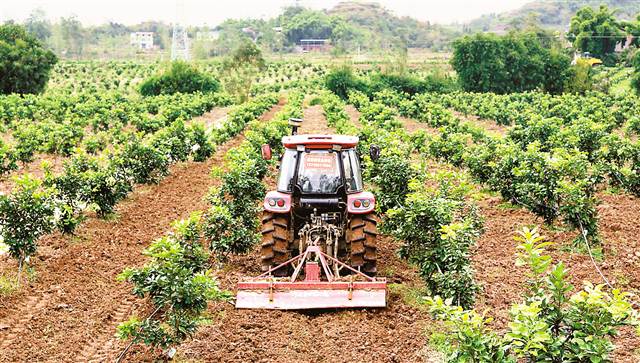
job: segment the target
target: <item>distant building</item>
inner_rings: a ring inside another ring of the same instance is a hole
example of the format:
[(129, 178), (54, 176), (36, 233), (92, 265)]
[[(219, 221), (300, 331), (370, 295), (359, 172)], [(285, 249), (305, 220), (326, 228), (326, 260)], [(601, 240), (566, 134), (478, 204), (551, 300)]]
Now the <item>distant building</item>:
[(615, 52), (621, 52), (629, 48), (633, 43), (635, 39), (633, 35), (627, 35), (626, 39), (624, 41), (616, 43)]
[(299, 41), (299, 45), (303, 52), (311, 52), (315, 51), (320, 52), (328, 51), (330, 48), (329, 39), (302, 39)]
[(214, 41), (218, 39), (220, 35), (221, 34), (217, 31), (200, 31), (196, 32), (196, 40), (203, 41)]
[(134, 32), (130, 34), (130, 43), (131, 45), (145, 50), (154, 48), (154, 32)]

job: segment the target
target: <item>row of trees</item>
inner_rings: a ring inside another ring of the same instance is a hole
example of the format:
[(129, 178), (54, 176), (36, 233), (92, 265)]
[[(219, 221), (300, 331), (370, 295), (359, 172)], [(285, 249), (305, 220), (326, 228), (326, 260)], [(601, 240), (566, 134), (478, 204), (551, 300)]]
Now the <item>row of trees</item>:
[(459, 81), (465, 90), (477, 92), (491, 92), (500, 93), (519, 92), (537, 89), (541, 89), (553, 93), (563, 92), (564, 84), (570, 76), (569, 70), (571, 59), (556, 47), (545, 47), (540, 36), (533, 32), (526, 32), (518, 33), (514, 32), (504, 36), (499, 36), (492, 34), (479, 33), (473, 36), (466, 36), (454, 42), (454, 52), (451, 62), (458, 75)]

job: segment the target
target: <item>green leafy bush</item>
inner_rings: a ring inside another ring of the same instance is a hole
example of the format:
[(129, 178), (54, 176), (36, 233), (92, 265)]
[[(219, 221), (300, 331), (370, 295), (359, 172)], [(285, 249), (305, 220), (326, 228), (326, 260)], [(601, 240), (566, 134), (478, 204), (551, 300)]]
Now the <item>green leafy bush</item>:
[(50, 189), (43, 188), (40, 181), (27, 174), (15, 180), (16, 184), (15, 191), (9, 195), (0, 194), (0, 224), (3, 243), (9, 246), (9, 254), (19, 261), (19, 274), (22, 270), (23, 264), (37, 251), (37, 240), (43, 235), (51, 231), (55, 227), (54, 215), (55, 205), (53, 195)]
[(198, 327), (206, 319), (203, 315), (207, 308), (207, 303), (212, 300), (228, 299), (228, 294), (220, 290), (217, 283), (207, 270), (208, 257), (199, 241), (201, 236), (199, 214), (194, 214), (189, 219), (174, 224), (174, 232), (153, 242), (143, 253), (151, 259), (144, 267), (126, 269), (118, 278), (133, 284), (133, 294), (140, 298), (149, 298), (155, 308), (152, 314), (143, 320), (133, 317), (118, 326), (118, 336), (125, 340), (131, 339), (135, 343), (144, 343), (153, 347), (166, 348), (179, 345), (184, 340), (194, 335)]
[(153, 76), (147, 79), (140, 84), (139, 89), (140, 93), (145, 96), (165, 95), (169, 95), (177, 93), (190, 93), (201, 92), (206, 93), (219, 91), (220, 87), (219, 81), (213, 77), (202, 72), (193, 66), (187, 63), (179, 61), (174, 61), (161, 73)]
[(615, 349), (610, 339), (615, 336), (619, 327), (638, 324), (638, 312), (634, 310), (630, 301), (630, 294), (614, 289), (610, 292), (604, 291), (604, 286), (585, 283), (583, 290), (570, 294), (575, 289), (567, 280), (567, 270), (562, 262), (552, 266), (552, 258), (544, 253), (549, 244), (534, 230), (524, 228), (516, 239), (520, 242), (516, 264), (528, 267), (528, 290), (522, 303), (512, 305), (510, 313), (512, 319), (503, 335), (494, 332), (487, 325), (491, 320), (473, 311), (466, 311), (451, 304), (451, 299), (445, 300), (439, 297), (425, 299), (435, 317), (447, 323), (448, 334), (444, 336), (445, 344), (441, 344), (449, 362), (512, 362), (521, 361), (554, 362), (610, 362), (609, 354)]
[(362, 82), (353, 72), (352, 68), (346, 64), (331, 70), (325, 77), (325, 87), (344, 100), (348, 99), (349, 91), (354, 90), (362, 90), (363, 86)]
[(402, 206), (388, 211), (382, 227), (384, 231), (403, 241), (400, 251), (401, 256), (418, 266), (421, 275), (424, 279), (431, 294), (443, 296), (454, 301), (459, 305), (467, 307), (472, 306), (475, 295), (479, 290), (479, 286), (474, 282), (469, 256), (469, 248), (474, 245), (482, 230), (482, 222), (476, 206), (465, 199), (465, 189), (453, 183), (450, 178), (442, 178), (437, 191), (424, 186), (424, 181), (415, 180), (412, 184), (412, 189)]
[(50, 71), (54, 64), (57, 63), (57, 58), (52, 51), (45, 49), (37, 39), (28, 33), (24, 27), (20, 25), (7, 23), (0, 25), (0, 75), (0, 93), (4, 94), (17, 93), (23, 94), (30, 93), (40, 93), (45, 87), (48, 81)]

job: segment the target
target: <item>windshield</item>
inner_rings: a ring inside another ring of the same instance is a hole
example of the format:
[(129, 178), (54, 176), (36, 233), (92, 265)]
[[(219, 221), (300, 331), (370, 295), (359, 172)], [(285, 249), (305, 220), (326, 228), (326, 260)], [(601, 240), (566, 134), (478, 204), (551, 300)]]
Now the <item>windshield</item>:
[(304, 193), (320, 193), (329, 194), (336, 193), (338, 188), (341, 184), (341, 177), (337, 152), (329, 152), (326, 150), (310, 150), (312, 151), (302, 153), (298, 173), (298, 185)]
[[(358, 157), (354, 148), (349, 150), (345, 150), (340, 153), (334, 151), (322, 150), (313, 150), (301, 152), (301, 159), (299, 165), (297, 184), (304, 193), (335, 194), (342, 183), (338, 155), (341, 155), (342, 163), (344, 166), (344, 175), (347, 193), (361, 191), (363, 186)], [(287, 149), (282, 158), (278, 183), (278, 190), (282, 192), (292, 192), (292, 185), (291, 181), (294, 175), (298, 154), (297, 150)]]

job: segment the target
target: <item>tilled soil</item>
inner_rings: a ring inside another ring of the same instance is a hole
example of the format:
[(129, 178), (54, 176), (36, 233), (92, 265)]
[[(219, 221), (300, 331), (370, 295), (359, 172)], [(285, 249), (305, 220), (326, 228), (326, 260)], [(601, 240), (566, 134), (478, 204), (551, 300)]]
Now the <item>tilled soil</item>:
[(117, 217), (113, 220), (90, 218), (82, 224), (75, 236), (50, 235), (41, 240), (39, 253), (33, 264), (37, 273), (36, 281), (22, 288), (18, 293), (0, 298), (0, 360), (8, 362), (27, 361), (112, 361), (124, 344), (114, 338), (116, 324), (125, 320), (132, 312), (145, 307), (130, 294), (130, 287), (115, 278), (124, 268), (142, 265), (146, 258), (140, 253), (151, 241), (167, 232), (173, 220), (188, 217), (190, 212), (207, 208), (207, 203), (202, 199), (215, 182), (210, 176), (211, 167), (222, 163), (228, 149), (238, 145), (243, 139), (241, 134), (218, 148), (214, 156), (203, 163), (188, 162), (174, 165), (169, 176), (156, 185), (138, 187), (130, 197), (117, 206)]
[[(524, 226), (542, 225), (542, 221), (525, 209), (505, 208), (500, 197), (495, 197), (480, 202), (481, 211), (485, 221), (485, 231), (477, 244), (473, 259), (477, 279), (483, 286), (483, 291), (475, 306), (479, 312), (489, 308), (489, 314), (496, 318), (494, 326), (499, 329), (505, 329), (509, 317), (508, 312), (511, 305), (520, 302), (525, 291), (526, 268), (514, 266), (517, 242), (512, 237)], [(602, 194), (597, 197), (602, 201), (598, 208), (600, 220), (600, 229), (603, 239), (604, 260), (596, 262), (604, 274), (614, 286), (637, 294), (640, 290), (640, 254), (636, 255), (640, 239), (640, 226), (632, 221), (640, 219), (640, 199), (625, 195), (610, 195)], [(567, 232), (541, 228), (540, 233), (555, 244), (549, 249), (555, 263), (562, 261), (568, 269), (571, 282), (577, 292), (587, 280), (595, 284), (605, 283), (597, 272), (588, 255), (570, 250), (577, 232)], [(637, 362), (639, 358), (637, 352), (640, 347), (640, 339), (630, 328), (624, 328), (614, 342), (617, 347), (612, 360), (616, 362)]]
[[(424, 332), (429, 323), (427, 313), (417, 306), (405, 302), (400, 293), (391, 293), (386, 309), (329, 310), (311, 312), (297, 311), (291, 312), (283, 311), (238, 310), (226, 303), (215, 303), (210, 308), (210, 314), (214, 317), (212, 325), (202, 328), (194, 339), (181, 346), (182, 359), (202, 361), (247, 362), (409, 362), (428, 361), (437, 355), (425, 350)], [(379, 239), (379, 271), (389, 282), (417, 289), (424, 287), (414, 269), (396, 256), (397, 244), (387, 236)], [(260, 275), (258, 248), (246, 256), (234, 256), (218, 274), (222, 287), (233, 291), (238, 280), (247, 276)], [(327, 125), (320, 105), (304, 109), (304, 121), (299, 133), (335, 133)], [(264, 181), (268, 186), (273, 187), (274, 172)]]
[(508, 127), (499, 124), (493, 120), (482, 119), (474, 115), (464, 115), (463, 113), (450, 109), (451, 112), (457, 117), (462, 120), (470, 123), (478, 127), (483, 128), (491, 135), (496, 136), (503, 136), (508, 132)]
[[(539, 232), (554, 244), (548, 251), (556, 263), (562, 261), (569, 270), (570, 279), (575, 288), (574, 292), (580, 289), (586, 280), (596, 284), (604, 283), (587, 254), (578, 252), (572, 247), (578, 232), (545, 227), (542, 220), (523, 208), (516, 208), (507, 204), (499, 197), (487, 197), (479, 202), (486, 229), (475, 247), (472, 259), (477, 281), (482, 285), (483, 290), (476, 300), (476, 311), (487, 311), (487, 315), (495, 318), (493, 325), (496, 329), (504, 330), (509, 320), (509, 309), (511, 305), (522, 302), (522, 296), (526, 289), (526, 267), (515, 267), (516, 246), (518, 242), (513, 239), (516, 233), (524, 227), (540, 226)], [(629, 195), (615, 195), (600, 193), (597, 197), (601, 203), (598, 207), (599, 226), (603, 241), (604, 260), (597, 260), (597, 264), (611, 283), (617, 288), (636, 294), (640, 293), (640, 251), (640, 225), (634, 221), (640, 220), (640, 199)], [(616, 362), (639, 362), (640, 338), (629, 328), (624, 328), (614, 342), (617, 348), (612, 358)], [(495, 124), (494, 131), (500, 133), (501, 126)], [(430, 168), (439, 167), (437, 163), (430, 163)], [(430, 131), (429, 126), (422, 124), (425, 130)], [(640, 301), (635, 297), (636, 308)], [(421, 124), (417, 122), (414, 126), (418, 128)]]

